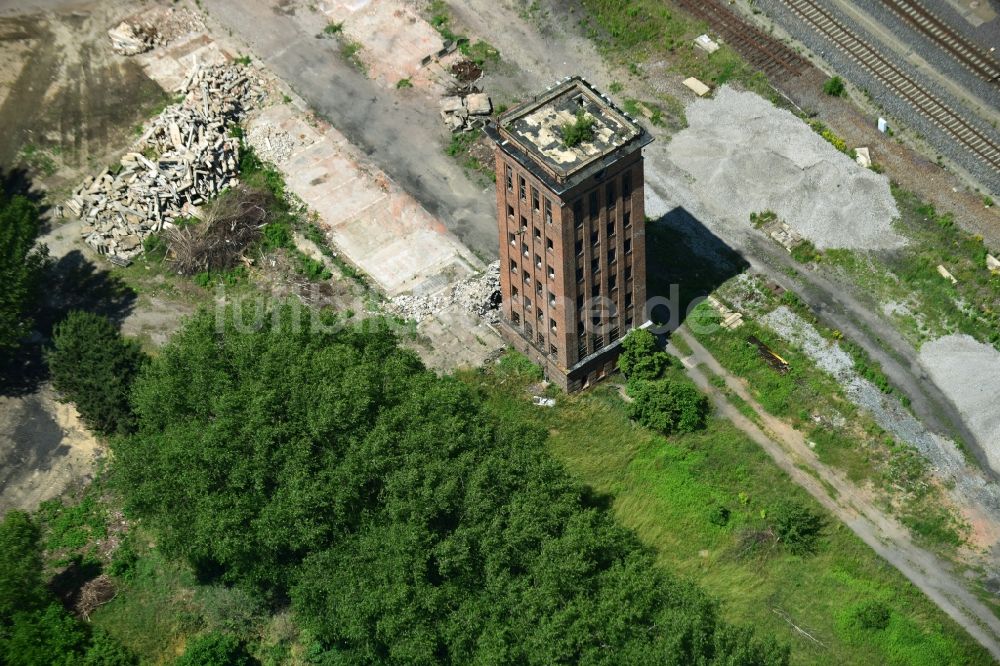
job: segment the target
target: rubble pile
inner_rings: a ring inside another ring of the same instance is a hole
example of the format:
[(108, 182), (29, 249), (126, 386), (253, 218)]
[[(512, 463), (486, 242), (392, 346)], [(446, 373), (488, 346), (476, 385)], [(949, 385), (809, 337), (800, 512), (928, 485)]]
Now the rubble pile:
[(448, 290), (429, 295), (404, 295), (394, 298), (389, 304), (389, 309), (401, 317), (419, 322), (436, 313), (457, 304), (467, 311), (482, 317), (491, 323), (497, 323), (499, 317), (500, 291), (499, 262), (492, 262), (483, 272), (455, 284)]
[(488, 95), (473, 88), (471, 92), (444, 97), (440, 104), (440, 113), (446, 124), (452, 132), (464, 131), (485, 126), (492, 111), (491, 99)]
[(118, 54), (128, 56), (140, 54), (153, 48), (157, 34), (154, 26), (144, 23), (134, 23), (127, 21), (122, 21), (119, 25), (109, 30), (108, 35), (111, 40), (113, 50)]
[(106, 170), (93, 178), (87, 178), (66, 203), (66, 207), (85, 221), (81, 231), (89, 245), (112, 260), (127, 262), (142, 252), (142, 241), (150, 234), (170, 227), (177, 218), (197, 215), (196, 207), (238, 182), (239, 140), (228, 135), (229, 124), (242, 116), (248, 107), (264, 97), (255, 73), (250, 66), (231, 65), (201, 66), (192, 69), (181, 89), (186, 95), (182, 102), (167, 108), (157, 117), (129, 152), (122, 157), (120, 171)]
[(305, 144), (281, 129), (268, 124), (258, 122), (251, 125), (246, 134), (245, 139), (262, 159), (277, 164), (281, 164), (290, 157), (293, 152)]
[(107, 32), (111, 42), (112, 48), (117, 54), (129, 56), (140, 54), (151, 49), (155, 46), (163, 45), (186, 33), (204, 30), (204, 23), (196, 14), (186, 8), (158, 7), (145, 13), (125, 19)]

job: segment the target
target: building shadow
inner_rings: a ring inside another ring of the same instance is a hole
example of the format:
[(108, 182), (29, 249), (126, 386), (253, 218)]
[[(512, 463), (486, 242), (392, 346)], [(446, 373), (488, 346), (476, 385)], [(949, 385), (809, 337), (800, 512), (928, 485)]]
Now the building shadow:
[(647, 298), (652, 306), (651, 318), (655, 323), (668, 325), (671, 331), (684, 322), (694, 306), (726, 281), (749, 268), (749, 264), (740, 253), (728, 245), (685, 208), (677, 207), (657, 219), (646, 222)]

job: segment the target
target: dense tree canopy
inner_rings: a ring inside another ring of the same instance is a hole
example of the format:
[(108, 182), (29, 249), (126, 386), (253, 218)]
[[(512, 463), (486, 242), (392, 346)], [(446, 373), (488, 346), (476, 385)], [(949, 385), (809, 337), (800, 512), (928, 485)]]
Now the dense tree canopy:
[(128, 506), (158, 532), (163, 548), (189, 558), (201, 571), (281, 597), (288, 593), (301, 624), (326, 645), (328, 663), (539, 663), (774, 664), (787, 662), (787, 650), (720, 621), (715, 604), (694, 585), (665, 574), (642, 547), (603, 510), (588, 505), (585, 493), (544, 450), (544, 433), (523, 424), (495, 419), (465, 384), (430, 373), (385, 330), (351, 328), (336, 332), (311, 331), (284, 309), (272, 324), (252, 333), (240, 329), (229, 314), (220, 327), (209, 313), (193, 318), (139, 376), (134, 392), (138, 434), (115, 443), (115, 469)]
[(136, 341), (124, 338), (107, 318), (90, 312), (72, 311), (55, 328), (53, 335), (53, 346), (46, 356), (54, 387), (73, 401), (83, 418), (92, 428), (104, 434), (123, 433), (130, 430), (132, 422), (129, 394), (132, 383), (145, 357)]
[(30, 200), (20, 195), (9, 197), (0, 191), (0, 286), (0, 361), (10, 355), (22, 339), (31, 329), (32, 321), (29, 315), (37, 294), (39, 281), (47, 254), (44, 247), (36, 248), (35, 243), (39, 232), (38, 209)]

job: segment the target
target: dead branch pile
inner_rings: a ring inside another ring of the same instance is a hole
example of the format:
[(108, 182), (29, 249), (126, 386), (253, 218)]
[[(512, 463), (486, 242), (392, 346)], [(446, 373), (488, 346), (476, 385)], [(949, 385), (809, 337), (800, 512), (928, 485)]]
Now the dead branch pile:
[(203, 219), (200, 223), (171, 227), (165, 233), (168, 249), (168, 256), (179, 273), (186, 275), (227, 270), (242, 262), (249, 263), (243, 252), (259, 238), (268, 218), (270, 194), (241, 186), (213, 201), (203, 213)]
[(84, 583), (80, 591), (75, 610), (79, 616), (85, 619), (89, 619), (90, 614), (100, 606), (115, 598), (117, 591), (113, 582), (107, 574), (102, 574)]
[(109, 169), (92, 179), (87, 179), (66, 203), (66, 207), (85, 221), (81, 232), (88, 244), (111, 259), (126, 262), (142, 252), (142, 242), (150, 234), (169, 227), (178, 219), (192, 214), (192, 209), (238, 183), (239, 141), (227, 134), (230, 124), (242, 117), (247, 108), (264, 96), (251, 66), (229, 64), (218, 66), (195, 66), (180, 89), (186, 94), (183, 101), (166, 109), (152, 121), (147, 131), (121, 160), (121, 169), (116, 173)]

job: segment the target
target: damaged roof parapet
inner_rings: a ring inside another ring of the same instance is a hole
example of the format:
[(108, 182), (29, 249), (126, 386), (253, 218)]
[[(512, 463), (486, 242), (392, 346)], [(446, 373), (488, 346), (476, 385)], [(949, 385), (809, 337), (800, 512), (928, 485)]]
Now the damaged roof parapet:
[[(651, 142), (651, 138), (642, 126), (622, 111), (581, 77), (571, 77), (533, 98), (500, 115), (495, 126), (487, 127), (487, 133), (508, 152), (523, 162), (527, 158), (551, 178), (556, 191), (564, 190), (614, 161), (619, 157)], [(583, 117), (592, 120), (592, 133), (585, 139), (570, 147), (562, 137), (563, 128), (576, 122), (581, 111)]]

